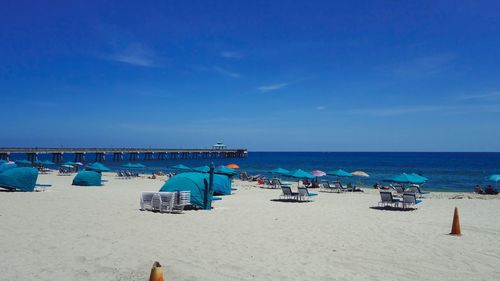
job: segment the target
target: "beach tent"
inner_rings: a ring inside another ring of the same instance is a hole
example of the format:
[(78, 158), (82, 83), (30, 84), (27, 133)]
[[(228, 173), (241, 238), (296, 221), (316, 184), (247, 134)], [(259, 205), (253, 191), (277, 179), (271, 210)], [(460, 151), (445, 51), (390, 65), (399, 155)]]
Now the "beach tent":
[(0, 164), (0, 173), (9, 169), (17, 167), (17, 165), (15, 164)]
[(214, 173), (219, 174), (221, 174), (229, 176), (233, 176), (237, 174), (237, 171), (233, 169), (229, 168), (228, 168), (225, 166), (220, 166), (214, 170)]
[(87, 170), (99, 172), (103, 172), (110, 171), (110, 169), (104, 165), (98, 162), (96, 162), (90, 165), (85, 168)]
[(352, 174), (341, 169), (338, 169), (338, 170), (327, 172), (327, 175), (330, 175), (340, 177), (350, 177), (354, 176)]
[(34, 168), (22, 167), (16, 167), (4, 171), (4, 172), (0, 173), (0, 187), (9, 189), (22, 190), (20, 191), (30, 192), (34, 191), (38, 175), (38, 170)]
[[(208, 174), (192, 172), (188, 172), (176, 175), (168, 180), (161, 188), (159, 191), (162, 192), (190, 191), (191, 195), (191, 204), (195, 205), (201, 208), (204, 208), (204, 199), (205, 189), (208, 188), (210, 175)], [(213, 177), (213, 191), (209, 194), (207, 199), (212, 202), (213, 198), (213, 193), (228, 195), (231, 193), (231, 183), (228, 177), (223, 175), (215, 175)]]
[(208, 166), (199, 166), (201, 167), (196, 167), (192, 168), (192, 170), (197, 172), (204, 173), (208, 173), (210, 171), (210, 167)]
[(72, 184), (72, 185), (83, 186), (101, 186), (102, 184), (102, 176), (100, 173), (93, 171), (80, 171), (82, 172), (77, 173), (74, 178)]
[(410, 174), (402, 173), (402, 174), (388, 178), (385, 181), (400, 183), (419, 184), (425, 183), (425, 181), (423, 178), (417, 177), (414, 176)]

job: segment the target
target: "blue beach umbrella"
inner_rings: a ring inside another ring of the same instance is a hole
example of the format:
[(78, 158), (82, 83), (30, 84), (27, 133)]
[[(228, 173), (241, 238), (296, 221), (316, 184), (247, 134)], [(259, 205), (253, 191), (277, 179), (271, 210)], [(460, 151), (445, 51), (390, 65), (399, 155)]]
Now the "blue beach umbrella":
[(1, 173), (9, 169), (15, 168), (18, 166), (15, 164), (0, 164), (0, 173)]
[(495, 174), (491, 175), (488, 179), (491, 181), (495, 181), (496, 182), (500, 181), (500, 174)]
[(217, 174), (222, 174), (230, 176), (233, 176), (237, 174), (238, 172), (234, 169), (229, 168), (225, 166), (219, 166), (213, 171)]
[(181, 170), (185, 170), (188, 171), (192, 170), (191, 168), (187, 166), (182, 164), (177, 164), (179, 165), (172, 166), (171, 169)]
[(307, 179), (311, 179), (311, 180), (315, 178), (315, 176), (303, 170), (299, 169), (292, 171), (286, 176), (289, 176), (293, 178), (296, 178), (298, 182), (298, 186), (300, 184), (300, 180), (305, 178)]
[(101, 163), (97, 162), (94, 163), (90, 165), (85, 168), (87, 170), (99, 172), (105, 172), (110, 171), (110, 169)]
[(421, 175), (415, 173), (411, 173), (410, 175), (416, 178), (423, 180), (425, 182), (429, 180), (428, 178)]
[(16, 160), (15, 163), (19, 165), (32, 165), (32, 162), (28, 160), (24, 159), (22, 160)]
[(67, 161), (61, 164), (62, 165), (72, 165), (72, 166), (77, 164), (75, 163), (77, 162)]
[(350, 173), (341, 169), (338, 169), (338, 170), (327, 172), (327, 175), (330, 175), (340, 177), (350, 177), (354, 176)]
[(199, 166), (201, 167), (196, 167), (192, 168), (192, 170), (197, 172), (204, 173), (208, 173), (210, 171), (210, 167), (208, 166)]
[(272, 173), (283, 175), (289, 175), (290, 173), (291, 172), (287, 170), (282, 168), (277, 168), (270, 171)]
[(384, 181), (386, 181), (400, 183), (420, 184), (425, 183), (425, 180), (419, 177), (416, 177), (410, 174), (402, 173), (402, 174), (395, 176), (389, 178)]

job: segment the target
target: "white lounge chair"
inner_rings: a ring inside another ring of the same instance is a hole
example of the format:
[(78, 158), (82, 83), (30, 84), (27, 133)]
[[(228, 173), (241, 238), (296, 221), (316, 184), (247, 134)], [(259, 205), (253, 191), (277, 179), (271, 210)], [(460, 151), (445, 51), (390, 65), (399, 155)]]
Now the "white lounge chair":
[(140, 202), (140, 210), (152, 210), (152, 201), (153, 195), (157, 192), (143, 192), (141, 193)]
[(162, 213), (165, 212), (172, 212), (173, 209), (175, 204), (176, 194), (175, 192), (158, 192), (157, 194), (159, 195), (160, 199), (159, 211)]
[(315, 193), (309, 193), (308, 188), (304, 186), (305, 187), (300, 187), (298, 188), (298, 192), (297, 199), (300, 201), (305, 201), (309, 200), (310, 196), (311, 197), (319, 195)]
[(171, 211), (173, 213), (182, 213), (185, 207), (186, 206), (190, 205), (190, 191), (179, 191), (181, 192), (177, 192), (175, 196), (176, 198), (175, 203)]
[(292, 192), (291, 187), (287, 186), (281, 186), (282, 192), (281, 196), (280, 194), (280, 199), (291, 200), (297, 200), (298, 193), (296, 193)]
[(416, 199), (416, 195), (415, 193), (407, 192), (403, 194), (403, 199), (402, 203), (403, 205), (403, 209), (414, 207), (415, 209), (417, 205), (423, 201), (421, 200)]
[(378, 205), (381, 206), (386, 207), (384, 206), (398, 207), (401, 202), (401, 200), (393, 197), (392, 192), (388, 191), (380, 191), (381, 201), (379, 201)]

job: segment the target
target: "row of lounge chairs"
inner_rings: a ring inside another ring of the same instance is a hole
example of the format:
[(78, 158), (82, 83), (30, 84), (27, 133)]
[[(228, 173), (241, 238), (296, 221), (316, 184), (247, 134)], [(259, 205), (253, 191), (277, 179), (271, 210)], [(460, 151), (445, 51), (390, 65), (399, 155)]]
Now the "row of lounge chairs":
[(390, 185), (391, 188), (397, 192), (397, 194), (402, 195), (405, 193), (414, 193), (417, 197), (421, 198), (425, 196), (426, 195), (430, 194), (430, 192), (423, 191), (421, 190), (419, 185), (411, 185), (407, 188), (406, 189), (401, 185)]
[(119, 178), (124, 178), (128, 179), (134, 177), (139, 177), (139, 173), (133, 173), (129, 171), (119, 171), (118, 170), (117, 175)]
[(186, 206), (190, 205), (190, 191), (180, 191), (176, 192), (142, 192), (140, 199), (140, 210), (155, 211), (162, 213), (182, 213), (182, 212)]
[(279, 199), (283, 200), (287, 200), (300, 202), (304, 202), (309, 201), (311, 197), (317, 196), (318, 194), (309, 192), (307, 187), (300, 187), (298, 188), (298, 192), (292, 192), (291, 187), (289, 186), (281, 186), (282, 192)]
[(418, 200), (416, 194), (412, 192), (407, 192), (403, 193), (401, 198), (394, 197), (391, 191), (380, 191), (381, 201), (378, 202), (379, 207), (388, 207), (399, 208), (401, 203), (401, 205), (402, 209), (417, 208), (415, 207), (423, 201), (419, 199)]

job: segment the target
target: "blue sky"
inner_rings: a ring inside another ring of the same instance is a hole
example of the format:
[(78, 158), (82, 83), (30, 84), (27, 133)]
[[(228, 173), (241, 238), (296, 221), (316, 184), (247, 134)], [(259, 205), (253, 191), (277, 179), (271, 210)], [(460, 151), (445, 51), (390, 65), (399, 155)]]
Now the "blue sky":
[(0, 11), (0, 102), (3, 114), (1, 146), (85, 146), (206, 147), (221, 139), (230, 147), (246, 147), (252, 150), (292, 151), (500, 151), (500, 3), (493, 1), (414, 1), (351, 1), (344, 3), (329, 1), (151, 1), (144, 3), (121, 1), (53, 1), (43, 4), (36, 1), (6, 1)]

